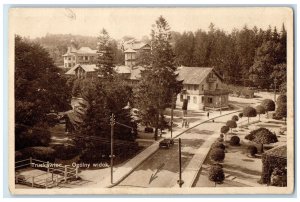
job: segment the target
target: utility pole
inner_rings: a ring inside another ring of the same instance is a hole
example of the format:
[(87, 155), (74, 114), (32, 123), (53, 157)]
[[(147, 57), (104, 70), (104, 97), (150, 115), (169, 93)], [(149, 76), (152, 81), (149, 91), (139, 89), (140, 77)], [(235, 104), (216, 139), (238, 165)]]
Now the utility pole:
[(178, 182), (180, 189), (184, 183), (184, 181), (182, 179), (182, 171), (181, 166), (182, 168), (181, 155), (181, 138), (179, 138), (179, 142), (178, 146), (179, 150), (179, 181), (178, 179), (177, 184)]
[(111, 184), (113, 184), (113, 166), (114, 150), (113, 152), (114, 146), (113, 148), (114, 140), (114, 133), (115, 117), (113, 113), (112, 113), (110, 121), (111, 129), (111, 154), (110, 156), (111, 160), (110, 164), (112, 165), (110, 165), (111, 169)]
[(171, 137), (172, 139), (173, 127), (173, 117), (174, 103), (174, 99), (175, 101), (174, 96), (173, 94), (172, 101), (172, 102), (171, 106), (172, 104), (171, 109), (171, 121), (170, 126), (171, 124), (170, 128), (171, 127), (170, 131), (171, 133)]
[(276, 90), (277, 78), (275, 76), (274, 83), (274, 101), (276, 104)]

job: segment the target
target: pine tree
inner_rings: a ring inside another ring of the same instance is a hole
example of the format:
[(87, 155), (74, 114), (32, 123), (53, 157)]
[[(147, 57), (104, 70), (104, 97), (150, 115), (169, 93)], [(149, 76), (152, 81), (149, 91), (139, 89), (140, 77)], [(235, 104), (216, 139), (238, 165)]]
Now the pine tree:
[(138, 107), (143, 115), (143, 118), (150, 117), (146, 115), (151, 111), (154, 113), (154, 120), (155, 134), (154, 132), (155, 139), (157, 139), (158, 131), (160, 125), (163, 121), (163, 112), (166, 107), (169, 106), (172, 101), (172, 97), (176, 94), (180, 92), (181, 88), (180, 84), (177, 80), (176, 67), (174, 64), (174, 59), (175, 59), (170, 42), (171, 37), (170, 28), (166, 20), (160, 15), (151, 33), (151, 41), (152, 47), (151, 54), (150, 65), (146, 67), (145, 71), (142, 73), (142, 77), (136, 91), (136, 100)]
[(108, 33), (105, 29), (102, 29), (102, 30), (98, 38), (98, 54), (97, 66), (99, 69), (99, 75), (103, 78), (108, 78), (108, 79), (112, 77), (114, 72), (113, 68), (114, 66), (113, 61), (114, 63), (113, 52), (113, 51), (110, 37)]

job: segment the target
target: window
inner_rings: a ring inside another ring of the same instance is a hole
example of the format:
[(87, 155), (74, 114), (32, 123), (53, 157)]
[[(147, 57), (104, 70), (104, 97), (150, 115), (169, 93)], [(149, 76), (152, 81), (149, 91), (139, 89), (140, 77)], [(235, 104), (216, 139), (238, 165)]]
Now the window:
[(218, 83), (216, 83), (216, 89), (218, 89)]
[(193, 103), (196, 104), (197, 104), (197, 97), (195, 95), (193, 98)]
[(195, 91), (198, 90), (198, 85), (194, 85), (194, 89)]
[(181, 93), (180, 97), (180, 101), (183, 102), (183, 95)]
[(68, 65), (69, 64), (65, 63), (65, 67), (68, 67)]
[(68, 57), (68, 60), (71, 60), (71, 57)]
[(210, 96), (208, 99), (208, 103), (212, 103), (213, 101), (213, 100)]
[(83, 56), (79, 56), (78, 58), (79, 60), (83, 60)]
[(190, 102), (190, 96), (187, 96), (188, 102)]
[(85, 56), (85, 60), (88, 60), (88, 56)]
[(204, 83), (202, 86), (202, 91), (204, 91)]
[(71, 67), (71, 63), (68, 63), (68, 67)]
[(204, 103), (204, 97), (202, 95), (201, 99), (201, 103)]

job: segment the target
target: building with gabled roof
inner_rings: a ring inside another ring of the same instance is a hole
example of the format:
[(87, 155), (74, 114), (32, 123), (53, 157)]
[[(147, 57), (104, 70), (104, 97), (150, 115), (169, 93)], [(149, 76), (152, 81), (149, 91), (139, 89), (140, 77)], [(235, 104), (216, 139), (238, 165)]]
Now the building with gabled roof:
[(69, 46), (67, 52), (63, 55), (62, 55), (64, 59), (64, 67), (67, 68), (71, 68), (78, 64), (95, 64), (97, 59), (97, 54), (98, 56), (97, 50), (94, 50), (88, 47), (82, 47), (78, 49), (72, 44), (71, 44), (70, 48)]
[(188, 102), (189, 109), (205, 109), (203, 110), (210, 109), (223, 109), (228, 108), (228, 99), (229, 91), (223, 88), (223, 78), (211, 67), (188, 67), (182, 66), (178, 68), (178, 80), (183, 81), (183, 89), (182, 93), (178, 95), (177, 103), (175, 104), (182, 106), (185, 98)]
[(77, 78), (92, 78), (97, 77), (97, 73), (98, 67), (94, 64), (77, 64), (65, 73), (67, 75), (73, 75)]

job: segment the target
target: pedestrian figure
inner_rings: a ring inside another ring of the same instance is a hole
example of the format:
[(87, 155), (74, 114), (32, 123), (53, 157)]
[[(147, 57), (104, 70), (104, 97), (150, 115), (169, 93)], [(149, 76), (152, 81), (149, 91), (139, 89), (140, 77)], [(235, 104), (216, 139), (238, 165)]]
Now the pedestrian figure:
[(190, 122), (186, 121), (186, 128), (189, 128), (189, 123)]
[(182, 123), (182, 128), (186, 126), (186, 120), (187, 119), (183, 118)]
[(207, 112), (207, 116), (209, 120), (209, 112)]

